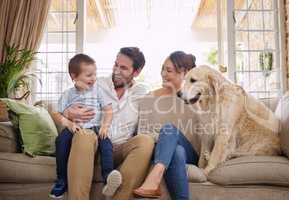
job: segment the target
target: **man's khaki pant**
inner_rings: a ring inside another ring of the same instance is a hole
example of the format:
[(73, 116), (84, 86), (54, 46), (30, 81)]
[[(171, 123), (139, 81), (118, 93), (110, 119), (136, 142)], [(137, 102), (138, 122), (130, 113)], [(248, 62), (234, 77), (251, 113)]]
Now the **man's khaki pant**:
[[(146, 175), (149, 166), (154, 145), (153, 139), (147, 135), (140, 134), (133, 137), (125, 143), (114, 147), (113, 152), (114, 163), (118, 168), (122, 176), (122, 184), (113, 197), (112, 200), (128, 200), (132, 198), (132, 194), (134, 189), (141, 185)], [(86, 130), (83, 132), (75, 134), (72, 141), (71, 149), (68, 164), (68, 200), (89, 200), (89, 196), (92, 182), (95, 154), (98, 146), (97, 137), (94, 133), (90, 133), (84, 132), (91, 130)]]

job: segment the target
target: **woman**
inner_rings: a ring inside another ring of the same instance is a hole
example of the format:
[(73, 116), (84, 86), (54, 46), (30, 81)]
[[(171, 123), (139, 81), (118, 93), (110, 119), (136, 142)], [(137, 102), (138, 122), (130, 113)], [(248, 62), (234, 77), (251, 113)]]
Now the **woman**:
[[(164, 177), (170, 194), (172, 199), (177, 200), (189, 200), (189, 192), (188, 181), (186, 171), (186, 163), (197, 165), (198, 160), (198, 156), (192, 145), (178, 129), (168, 122), (161, 128), (159, 137), (154, 150), (154, 154), (153, 163), (154, 165), (152, 170), (146, 178), (143, 184), (133, 192), (137, 195), (144, 197), (160, 197), (160, 183), (163, 177)], [(180, 88), (185, 75), (189, 70), (196, 66), (195, 63), (195, 58), (192, 54), (187, 54), (181, 51), (175, 51), (165, 61), (162, 67), (161, 75), (163, 83), (161, 88), (150, 93), (155, 96), (169, 96), (176, 95), (176, 93)]]

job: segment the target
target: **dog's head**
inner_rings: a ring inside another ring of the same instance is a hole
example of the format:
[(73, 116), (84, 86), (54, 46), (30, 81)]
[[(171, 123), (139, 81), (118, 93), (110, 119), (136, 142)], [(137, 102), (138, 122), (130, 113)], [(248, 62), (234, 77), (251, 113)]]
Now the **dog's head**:
[(205, 65), (203, 65), (194, 68), (187, 73), (184, 82), (183, 86), (179, 92), (178, 90), (177, 96), (181, 98), (186, 102), (184, 103), (193, 104), (203, 99), (203, 100), (207, 99), (212, 98), (212, 96), (216, 94), (221, 83), (225, 80), (223, 76), (217, 71)]

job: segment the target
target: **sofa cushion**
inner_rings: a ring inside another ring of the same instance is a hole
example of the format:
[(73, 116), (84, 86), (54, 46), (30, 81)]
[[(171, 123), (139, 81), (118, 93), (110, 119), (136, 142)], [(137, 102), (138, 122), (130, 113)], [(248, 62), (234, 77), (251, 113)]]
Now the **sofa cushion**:
[[(38, 101), (34, 103), (34, 106), (39, 106), (44, 108), (48, 111), (51, 116), (53, 114), (51, 113), (57, 112), (57, 101), (41, 100), (42, 101)], [(65, 127), (60, 124), (57, 124), (55, 123), (58, 133), (61, 133)]]
[(5, 152), (16, 153), (17, 151), (17, 137), (14, 129), (12, 124), (9, 122), (0, 122), (0, 152)]
[(211, 172), (208, 177), (208, 180), (214, 183), (224, 185), (229, 185), (252, 184), (264, 184), (285, 186), (289, 186), (289, 159), (285, 157), (277, 156), (246, 156), (233, 159), (228, 161), (222, 164)]
[(195, 134), (198, 127), (198, 117), (193, 107), (184, 103), (181, 99), (173, 96), (155, 97), (151, 95), (148, 95), (141, 99), (139, 109), (138, 133), (149, 134), (153, 136), (157, 140), (161, 127), (166, 123), (170, 123), (174, 124), (177, 128), (181, 130), (182, 132), (192, 144), (197, 152), (199, 152), (200, 146), (200, 142), (197, 134)]
[(55, 165), (55, 158), (52, 157), (40, 156), (33, 157), (33, 158), (21, 153), (0, 153), (0, 178), (1, 182), (27, 183), (40, 182), (53, 182), (55, 179), (56, 170)]
[[(56, 178), (56, 165), (54, 157), (44, 156), (40, 156), (30, 157), (22, 153), (0, 153), (0, 183), (40, 183), (53, 182)], [(101, 182), (99, 162), (96, 162), (94, 170), (95, 175), (93, 179), (94, 182)]]
[(287, 92), (280, 100), (276, 109), (275, 114), (279, 119), (281, 124), (280, 137), (281, 147), (284, 155), (286, 155), (289, 159), (289, 92)]
[(15, 127), (19, 127), (21, 135), (21, 139), (23, 143), (23, 148), (24, 152), (33, 155), (50, 155), (54, 154), (55, 150), (55, 139), (57, 135), (57, 130), (53, 121), (46, 109), (42, 107), (31, 106), (11, 99), (6, 98), (2, 98), (1, 101), (5, 102), (9, 109), (16, 115), (17, 123), (13, 122), (14, 120), (11, 121)]
[[(242, 185), (222, 186), (210, 183), (210, 182), (204, 183), (190, 183), (189, 186), (190, 200), (289, 200), (289, 194), (288, 187), (273, 186), (263, 185)], [(170, 200), (165, 198), (161, 198), (161, 200)]]

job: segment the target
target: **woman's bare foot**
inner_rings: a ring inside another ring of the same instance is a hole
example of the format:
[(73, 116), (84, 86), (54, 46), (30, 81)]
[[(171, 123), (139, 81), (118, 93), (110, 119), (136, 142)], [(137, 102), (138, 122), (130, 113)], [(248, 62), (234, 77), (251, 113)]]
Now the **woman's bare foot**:
[(158, 189), (162, 179), (163, 175), (165, 171), (165, 166), (163, 164), (159, 163), (155, 165), (152, 170), (147, 177), (142, 185), (137, 189), (148, 190), (156, 190)]

